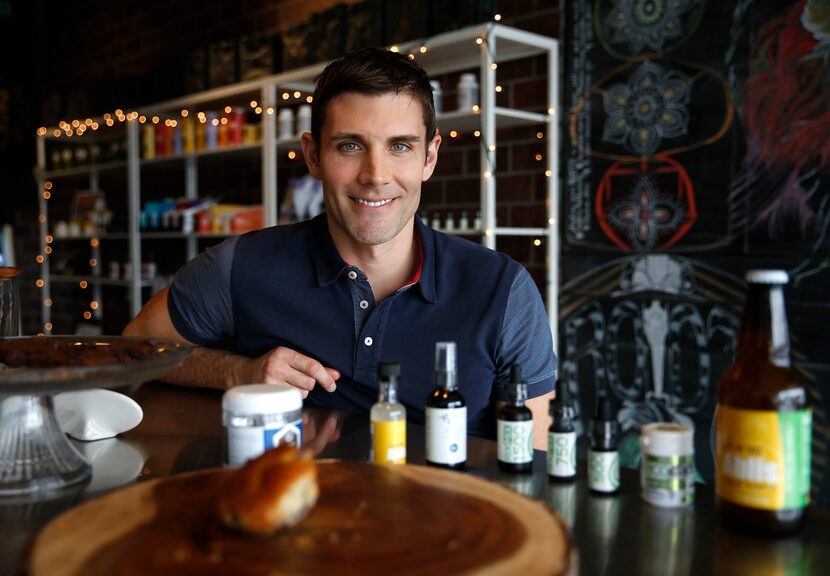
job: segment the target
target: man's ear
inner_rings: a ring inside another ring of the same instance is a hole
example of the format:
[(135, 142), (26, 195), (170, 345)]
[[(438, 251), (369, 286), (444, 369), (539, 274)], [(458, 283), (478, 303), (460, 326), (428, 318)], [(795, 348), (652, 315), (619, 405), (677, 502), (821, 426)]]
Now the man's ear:
[(442, 141), (440, 134), (436, 131), (436, 133), (432, 140), (427, 144), (426, 151), (426, 159), (422, 179), (425, 182), (430, 178), (435, 168), (437, 161), (439, 148)]
[(301, 137), (301, 145), (303, 152), (304, 160), (309, 171), (312, 176), (320, 181), (321, 175), (319, 156), (319, 152), (317, 144), (309, 132), (304, 132)]

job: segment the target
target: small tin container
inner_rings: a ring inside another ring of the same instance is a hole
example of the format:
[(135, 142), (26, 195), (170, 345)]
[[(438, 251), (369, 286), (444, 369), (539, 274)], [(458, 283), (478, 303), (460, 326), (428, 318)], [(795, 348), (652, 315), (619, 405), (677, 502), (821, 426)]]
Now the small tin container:
[(642, 428), (640, 440), (641, 456), (641, 488), (643, 500), (660, 507), (681, 507), (691, 505), (694, 501), (695, 482), (693, 428), (675, 423), (651, 423)]
[(253, 384), (235, 387), (224, 393), (222, 403), (222, 419), (224, 428), (225, 464), (229, 466), (240, 466), (249, 460), (257, 457), (267, 450), (283, 444), (292, 444), (300, 448), (302, 441), (302, 395), (297, 388), (284, 384)]

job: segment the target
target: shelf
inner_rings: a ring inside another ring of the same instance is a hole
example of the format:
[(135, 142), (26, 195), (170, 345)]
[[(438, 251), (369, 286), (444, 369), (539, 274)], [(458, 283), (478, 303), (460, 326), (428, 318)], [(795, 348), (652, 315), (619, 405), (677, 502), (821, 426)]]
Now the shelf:
[(192, 238), (199, 239), (203, 238), (206, 239), (225, 238), (237, 235), (237, 233), (186, 233), (175, 231), (166, 231), (158, 232), (145, 231), (141, 232), (141, 239), (188, 239)]
[[(87, 276), (65, 275), (49, 275), (49, 281), (53, 283), (72, 284), (79, 284), (82, 280), (91, 285), (118, 286), (127, 288), (132, 285), (132, 280), (113, 279), (105, 277), (98, 277), (91, 275)], [(152, 280), (142, 279), (139, 284), (144, 287), (152, 286)]]
[[(481, 128), (481, 118), (480, 113), (471, 111), (452, 111), (436, 115), (436, 123), (445, 137), (451, 130), (464, 132)], [(506, 128), (544, 124), (551, 121), (552, 116), (500, 107), (496, 107), (494, 111), (496, 116), (496, 128)]]
[(90, 174), (94, 172), (101, 172), (110, 170), (114, 170), (126, 168), (128, 162), (124, 161), (116, 161), (112, 162), (57, 170), (41, 171), (35, 168), (36, 177), (40, 179), (49, 179)]
[[(401, 53), (414, 55), (416, 60), (431, 76), (435, 76), (467, 69), (471, 70), (477, 68), (481, 60), (481, 50), (488, 48), (483, 44), (476, 44), (476, 38), (485, 39), (489, 36), (496, 45), (488, 47), (496, 63), (501, 63), (542, 54), (553, 47), (557, 41), (544, 36), (522, 31), (517, 34), (514, 30), (499, 24), (484, 24), (478, 26), (442, 34), (423, 41), (404, 43), (398, 46)], [(420, 49), (423, 44), (427, 49), (427, 53), (421, 53)]]
[(124, 240), (129, 239), (129, 233), (125, 232), (119, 233), (106, 233), (98, 235), (93, 235), (67, 236), (59, 237), (54, 235), (54, 232), (52, 232), (54, 242), (61, 242), (82, 241), (87, 242), (93, 239), (102, 240)]
[(148, 159), (140, 159), (141, 166), (147, 165), (151, 165), (184, 160), (191, 157), (196, 158), (221, 154), (229, 154), (251, 152), (260, 150), (262, 146), (260, 142), (254, 142), (222, 147), (218, 147), (214, 149), (197, 151), (192, 153), (159, 157)]

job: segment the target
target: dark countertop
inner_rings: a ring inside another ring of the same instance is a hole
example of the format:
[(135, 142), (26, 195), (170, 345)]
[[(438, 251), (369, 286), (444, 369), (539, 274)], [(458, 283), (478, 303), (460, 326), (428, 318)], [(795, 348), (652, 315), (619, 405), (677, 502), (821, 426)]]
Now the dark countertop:
[[(639, 496), (639, 478), (637, 470), (622, 470), (620, 494), (613, 496), (598, 496), (588, 493), (585, 465), (581, 460), (576, 482), (562, 484), (549, 481), (545, 468), (546, 453), (536, 451), (532, 474), (512, 475), (497, 470), (495, 441), (469, 437), (467, 473), (500, 482), (529, 497), (541, 500), (558, 512), (569, 529), (576, 548), (574, 574), (595, 575), (625, 574), (661, 575), (721, 574), (732, 576), (743, 574), (824, 574), (830, 572), (830, 509), (811, 509), (804, 529), (792, 537), (776, 539), (755, 537), (726, 530), (719, 525), (712, 487), (698, 484), (694, 506), (686, 509), (661, 509), (645, 503)], [(82, 501), (136, 481), (222, 465), (221, 392), (173, 387), (149, 382), (131, 394), (144, 409), (144, 419), (138, 427), (114, 439), (88, 443), (75, 443), (93, 463), (93, 477), (90, 484), (48, 498), (0, 499), (0, 574), (21, 574), (28, 543), (37, 530), (56, 515)], [(314, 449), (320, 459), (367, 460), (370, 440), (367, 415), (335, 413), (311, 409), (304, 412), (305, 445)], [(407, 442), (409, 463), (424, 464), (424, 428), (409, 424)]]

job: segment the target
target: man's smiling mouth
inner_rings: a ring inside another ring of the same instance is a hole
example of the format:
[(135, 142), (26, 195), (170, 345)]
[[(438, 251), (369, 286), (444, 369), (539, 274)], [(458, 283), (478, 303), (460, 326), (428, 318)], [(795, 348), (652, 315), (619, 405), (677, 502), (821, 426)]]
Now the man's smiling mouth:
[(370, 207), (379, 207), (389, 203), (393, 200), (395, 200), (391, 198), (377, 201), (370, 201), (359, 198), (351, 198), (359, 204)]

